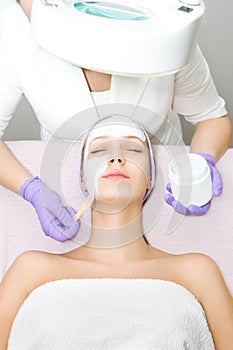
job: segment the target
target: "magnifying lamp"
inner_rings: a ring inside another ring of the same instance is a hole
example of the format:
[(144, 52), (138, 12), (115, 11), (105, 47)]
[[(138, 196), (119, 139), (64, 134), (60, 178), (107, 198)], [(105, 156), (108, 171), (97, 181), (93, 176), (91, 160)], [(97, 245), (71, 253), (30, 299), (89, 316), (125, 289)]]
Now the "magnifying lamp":
[(121, 75), (138, 76), (151, 76), (168, 74), (176, 72), (188, 64), (196, 47), (198, 30), (205, 11), (204, 3), (200, 0), (105, 0), (87, 1), (71, 0), (33, 0), (31, 20), (32, 34), (39, 46), (58, 57), (84, 68), (105, 73)]

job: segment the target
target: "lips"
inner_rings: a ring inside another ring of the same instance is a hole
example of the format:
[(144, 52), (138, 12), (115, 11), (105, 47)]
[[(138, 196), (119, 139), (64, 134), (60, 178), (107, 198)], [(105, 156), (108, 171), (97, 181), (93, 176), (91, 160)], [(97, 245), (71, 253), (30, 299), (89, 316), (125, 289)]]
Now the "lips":
[(103, 178), (112, 179), (127, 179), (130, 177), (128, 176), (124, 173), (118, 170), (110, 170), (112, 171), (108, 172), (102, 176)]

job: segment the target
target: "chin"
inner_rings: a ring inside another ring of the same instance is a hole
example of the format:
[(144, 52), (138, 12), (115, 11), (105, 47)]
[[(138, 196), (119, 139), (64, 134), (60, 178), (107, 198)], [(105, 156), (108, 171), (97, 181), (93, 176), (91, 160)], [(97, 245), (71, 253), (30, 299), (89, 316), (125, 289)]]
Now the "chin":
[(121, 201), (128, 202), (132, 200), (133, 194), (133, 190), (130, 184), (126, 181), (121, 181), (119, 182), (111, 182), (106, 185), (102, 186), (99, 187), (99, 199), (105, 202), (112, 203)]
[(119, 194), (117, 191), (113, 192), (112, 191), (106, 192), (106, 190), (103, 194), (103, 192), (98, 196), (98, 200), (96, 200), (95, 207), (98, 211), (102, 211), (102, 212), (111, 214), (118, 213), (126, 209), (131, 202), (132, 198), (132, 196), (128, 196), (127, 194), (119, 196)]
[(122, 193), (120, 196), (119, 194), (116, 190), (115, 193), (109, 192), (111, 193), (102, 193), (101, 196), (100, 194), (98, 199), (100, 202), (112, 204), (116, 204), (121, 202), (122, 203), (129, 203), (132, 199), (132, 198), (131, 194), (127, 194), (126, 192), (123, 196)]

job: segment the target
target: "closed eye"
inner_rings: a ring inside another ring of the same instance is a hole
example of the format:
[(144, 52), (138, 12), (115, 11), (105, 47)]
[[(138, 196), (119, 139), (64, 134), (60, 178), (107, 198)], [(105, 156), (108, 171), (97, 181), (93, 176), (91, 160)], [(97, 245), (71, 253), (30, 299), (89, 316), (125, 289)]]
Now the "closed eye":
[(90, 154), (95, 154), (101, 152), (106, 151), (106, 149), (97, 149), (92, 151), (91, 150)]
[(142, 150), (138, 149), (127, 149), (127, 151), (137, 152), (138, 153), (142, 153)]

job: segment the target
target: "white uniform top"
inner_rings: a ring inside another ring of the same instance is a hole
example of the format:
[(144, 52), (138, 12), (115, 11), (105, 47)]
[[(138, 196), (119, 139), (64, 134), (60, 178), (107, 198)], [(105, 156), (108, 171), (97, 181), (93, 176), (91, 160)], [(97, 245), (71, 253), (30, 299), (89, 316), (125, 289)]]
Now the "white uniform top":
[[(42, 138), (47, 139), (49, 135), (57, 133), (62, 138), (74, 138), (101, 116), (112, 113), (130, 114), (144, 125), (148, 131), (155, 133), (162, 143), (179, 144), (181, 131), (177, 114), (181, 114), (192, 124), (208, 119), (221, 117), (227, 114), (224, 100), (219, 97), (209, 71), (208, 66), (198, 46), (193, 58), (185, 68), (176, 74), (167, 76), (147, 78), (139, 78), (112, 76), (110, 92), (106, 93), (90, 93), (84, 74), (81, 68), (59, 59), (42, 49), (36, 44), (31, 36), (30, 23), (19, 5), (15, 4), (0, 11), (0, 135), (1, 138), (24, 92), (42, 127)], [(100, 109), (97, 116), (95, 105), (100, 103), (108, 101), (110, 105)], [(71, 123), (69, 119), (75, 115), (77, 116)]]

